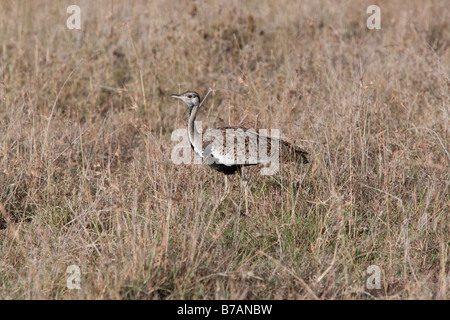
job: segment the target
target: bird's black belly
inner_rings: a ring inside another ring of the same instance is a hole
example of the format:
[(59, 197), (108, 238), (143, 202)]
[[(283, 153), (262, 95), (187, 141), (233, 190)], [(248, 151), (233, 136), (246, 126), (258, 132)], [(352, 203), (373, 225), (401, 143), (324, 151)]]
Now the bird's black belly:
[(216, 170), (225, 174), (225, 175), (229, 175), (233, 174), (238, 170), (240, 166), (234, 165), (230, 166), (218, 163), (210, 163), (212, 164), (208, 164), (212, 169)]
[(210, 166), (211, 168), (215, 170), (223, 173), (226, 175), (234, 174), (239, 168), (241, 166), (235, 165), (227, 165), (220, 163), (220, 161), (207, 149), (205, 149), (204, 156), (204, 162)]

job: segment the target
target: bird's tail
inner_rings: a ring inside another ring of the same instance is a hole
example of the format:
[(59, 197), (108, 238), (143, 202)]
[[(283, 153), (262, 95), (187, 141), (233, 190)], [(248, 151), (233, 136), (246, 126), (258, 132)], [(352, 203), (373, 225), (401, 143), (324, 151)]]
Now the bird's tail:
[(306, 164), (309, 163), (308, 158), (308, 152), (304, 150), (285, 141), (282, 141), (282, 145), (281, 148), (283, 160)]

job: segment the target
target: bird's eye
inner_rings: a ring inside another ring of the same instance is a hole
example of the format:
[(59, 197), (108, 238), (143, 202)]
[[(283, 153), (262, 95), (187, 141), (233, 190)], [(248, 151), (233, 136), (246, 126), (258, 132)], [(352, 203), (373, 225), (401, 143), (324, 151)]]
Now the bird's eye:
[(192, 98), (192, 95), (189, 95), (186, 97), (191, 98)]

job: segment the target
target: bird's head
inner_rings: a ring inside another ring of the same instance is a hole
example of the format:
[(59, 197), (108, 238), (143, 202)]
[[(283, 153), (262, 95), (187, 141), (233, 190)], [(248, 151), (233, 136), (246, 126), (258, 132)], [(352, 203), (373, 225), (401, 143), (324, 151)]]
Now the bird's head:
[(198, 93), (193, 91), (188, 91), (182, 94), (172, 94), (171, 97), (179, 99), (183, 101), (188, 105), (189, 109), (192, 109), (195, 105), (199, 105), (200, 103), (200, 97)]

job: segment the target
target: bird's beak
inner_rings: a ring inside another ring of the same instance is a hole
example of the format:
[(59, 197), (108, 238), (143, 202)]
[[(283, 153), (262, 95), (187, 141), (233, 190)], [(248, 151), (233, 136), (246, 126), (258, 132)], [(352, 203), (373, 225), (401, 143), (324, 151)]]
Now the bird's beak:
[(183, 96), (178, 94), (171, 94), (171, 96), (169, 97), (180, 99), (182, 99)]

